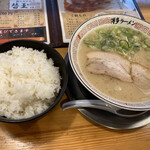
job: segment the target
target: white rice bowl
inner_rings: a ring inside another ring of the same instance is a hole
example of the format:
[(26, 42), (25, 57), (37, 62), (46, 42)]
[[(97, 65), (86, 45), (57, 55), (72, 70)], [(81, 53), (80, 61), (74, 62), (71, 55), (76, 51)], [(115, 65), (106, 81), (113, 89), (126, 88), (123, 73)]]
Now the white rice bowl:
[(47, 59), (46, 55), (43, 51), (39, 52), (38, 50), (33, 50), (32, 48), (18, 47), (14, 46), (12, 49), (4, 53), (0, 53), (0, 116), (4, 116), (11, 119), (22, 119), (29, 118), (36, 115), (41, 113), (49, 107), (54, 101), (60, 89), (61, 78), (59, 72), (59, 68), (55, 67), (52, 59)]

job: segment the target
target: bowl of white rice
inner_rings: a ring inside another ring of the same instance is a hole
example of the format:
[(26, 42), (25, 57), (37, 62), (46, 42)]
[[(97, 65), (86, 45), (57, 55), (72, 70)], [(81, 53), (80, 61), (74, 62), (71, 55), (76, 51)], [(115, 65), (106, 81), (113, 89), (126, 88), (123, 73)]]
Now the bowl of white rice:
[(65, 62), (61, 55), (54, 49), (48, 45), (37, 41), (27, 40), (17, 40), (9, 42), (0, 45), (0, 121), (7, 122), (22, 122), (32, 120), (38, 118), (43, 115), (50, 111), (60, 100), (64, 94), (67, 86), (68, 76)]

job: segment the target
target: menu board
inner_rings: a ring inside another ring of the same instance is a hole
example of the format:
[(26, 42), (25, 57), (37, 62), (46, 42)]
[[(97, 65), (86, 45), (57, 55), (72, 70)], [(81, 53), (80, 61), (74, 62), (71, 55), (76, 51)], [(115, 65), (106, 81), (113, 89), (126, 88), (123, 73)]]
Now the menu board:
[(135, 1), (136, 0), (76, 0), (0, 0), (0, 44), (8, 41), (20, 39), (30, 39), (45, 42), (50, 44), (54, 47), (68, 46), (68, 44), (73, 33), (80, 24), (92, 17), (105, 14), (120, 14), (131, 15), (142, 19), (142, 15)]
[(48, 28), (47, 14), (46, 7), (46, 1), (44, 0), (0, 0), (0, 44), (8, 41), (20, 39), (29, 39), (46, 42), (46, 43), (50, 43), (50, 40)]
[(69, 42), (72, 35), (76, 28), (85, 21), (92, 17), (100, 15), (109, 14), (122, 14), (134, 16), (140, 18), (141, 18), (141, 15), (139, 11), (136, 6), (135, 1), (129, 0), (91, 0), (93, 1), (89, 0), (57, 0), (58, 6), (59, 15), (60, 19), (60, 23), (62, 34), (62, 41), (63, 43), (67, 43)]

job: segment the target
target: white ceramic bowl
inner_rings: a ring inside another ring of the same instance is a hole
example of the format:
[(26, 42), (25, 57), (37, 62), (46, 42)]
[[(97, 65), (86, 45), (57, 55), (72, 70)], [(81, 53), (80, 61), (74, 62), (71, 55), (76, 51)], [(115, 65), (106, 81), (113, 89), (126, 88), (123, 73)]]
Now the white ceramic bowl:
[(71, 66), (75, 74), (78, 79), (88, 91), (89, 91), (98, 98), (106, 102), (121, 108), (131, 110), (141, 111), (150, 110), (150, 99), (149, 101), (141, 102), (126, 102), (114, 99), (105, 95), (99, 91), (89, 83), (83, 75), (79, 67), (77, 58), (78, 52), (78, 48), (81, 41), (84, 36), (92, 30), (99, 27), (107, 25), (112, 25), (116, 24), (122, 26), (130, 27), (130, 28), (138, 30), (150, 36), (150, 24), (145, 21), (142, 20), (137, 18), (125, 15), (101, 15), (103, 16), (98, 16), (90, 19), (85, 22), (79, 26), (73, 34), (71, 40), (69, 44), (69, 52), (68, 50), (69, 59)]

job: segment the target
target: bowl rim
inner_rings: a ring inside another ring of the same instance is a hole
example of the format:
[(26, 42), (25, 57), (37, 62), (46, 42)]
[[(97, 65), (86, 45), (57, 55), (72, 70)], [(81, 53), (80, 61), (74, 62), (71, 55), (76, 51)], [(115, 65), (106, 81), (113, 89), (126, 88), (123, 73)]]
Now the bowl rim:
[[(103, 14), (105, 15), (95, 16), (87, 20), (78, 26), (72, 35), (69, 44), (68, 51), (69, 61), (71, 65), (71, 67), (77, 78), (85, 88), (95, 96), (100, 99), (104, 101), (105, 102), (120, 108), (128, 110), (137, 111), (145, 111), (150, 110), (150, 100), (143, 102), (125, 102), (120, 100), (116, 100), (107, 96), (108, 95), (98, 93), (92, 90), (90, 86), (84, 81), (80, 74), (82, 73), (77, 71), (75, 64), (74, 66), (74, 61), (72, 55), (72, 48), (73, 48), (72, 44), (75, 38), (79, 33), (86, 25), (94, 20), (107, 17), (113, 18), (111, 17), (118, 17), (125, 18), (125, 17), (129, 19), (133, 19), (139, 22), (143, 22), (149, 26), (150, 29), (150, 23), (146, 21), (136, 17), (128, 15), (118, 14)], [(114, 101), (111, 100), (113, 99)], [(112, 25), (111, 23), (110, 25)], [(106, 99), (107, 98), (109, 99)]]
[[(42, 45), (46, 45), (44, 46), (49, 47), (50, 51), (54, 51), (59, 58), (60, 58), (65, 69), (65, 79), (64, 79), (65, 81), (63, 85), (60, 90), (59, 94), (57, 96), (55, 101), (45, 110), (41, 113), (34, 116), (28, 118), (20, 119), (14, 120), (16, 119), (11, 119), (7, 118), (9, 119), (2, 117), (0, 117), (0, 122), (13, 123), (19, 123), (31, 121), (37, 119), (38, 119), (43, 116), (45, 115), (57, 105), (63, 96), (66, 90), (68, 82), (68, 74), (67, 67), (65, 61), (58, 51), (50, 45), (47, 44), (39, 41), (34, 40), (22, 39), (20, 40), (14, 40), (10, 41), (0, 44), (0, 47), (4, 45), (7, 45), (11, 43), (20, 42), (30, 42), (28, 41), (32, 42)], [(45, 50), (44, 53), (46, 53)], [(2, 52), (0, 52), (0, 53), (4, 53)], [(34, 47), (33, 49), (35, 49)]]

